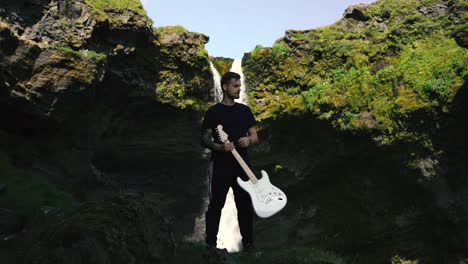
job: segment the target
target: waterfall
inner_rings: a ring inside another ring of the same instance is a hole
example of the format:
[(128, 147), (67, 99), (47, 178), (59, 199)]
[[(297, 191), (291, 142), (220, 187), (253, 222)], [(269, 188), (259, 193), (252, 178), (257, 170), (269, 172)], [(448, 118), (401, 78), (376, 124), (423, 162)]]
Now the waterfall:
[(222, 210), (218, 235), (217, 248), (226, 248), (230, 252), (236, 252), (240, 250), (240, 246), (242, 237), (241, 236), (237, 218), (237, 207), (236, 209), (232, 188), (229, 188), (224, 208)]
[(210, 60), (210, 68), (213, 75), (213, 83), (214, 81), (213, 89), (213, 93), (214, 100), (215, 102), (219, 102), (222, 100), (223, 94), (220, 82), (221, 82), (221, 77), (219, 73)]
[(245, 84), (245, 79), (244, 75), (242, 71), (242, 60), (240, 59), (235, 59), (231, 67), (230, 71), (238, 73), (241, 77), (241, 88), (240, 97), (239, 99), (235, 99), (235, 101), (243, 104), (247, 104), (248, 102), (247, 92)]

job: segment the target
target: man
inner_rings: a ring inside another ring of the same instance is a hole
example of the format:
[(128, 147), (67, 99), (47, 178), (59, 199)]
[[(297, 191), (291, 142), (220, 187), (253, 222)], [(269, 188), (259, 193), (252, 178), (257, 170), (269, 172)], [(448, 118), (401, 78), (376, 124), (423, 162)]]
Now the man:
[[(209, 194), (210, 198), (208, 209), (206, 213), (206, 234), (205, 241), (208, 248), (215, 249), (219, 227), (221, 211), (224, 206), (229, 187), (233, 189), (235, 203), (238, 211), (238, 220), (244, 251), (248, 251), (253, 249), (253, 211), (249, 194), (240, 187), (237, 182), (237, 176), (241, 177), (245, 181), (249, 179), (231, 152), (235, 148), (246, 163), (250, 166), (250, 161), (247, 148), (258, 142), (257, 132), (255, 127), (256, 121), (250, 108), (243, 104), (236, 103), (234, 100), (239, 98), (241, 87), (240, 75), (233, 72), (228, 72), (221, 77), (221, 86), (223, 90), (223, 97), (222, 101), (209, 108), (206, 113), (202, 126), (203, 130), (202, 141), (202, 145), (212, 151), (211, 157), (212, 163), (212, 174), (210, 178)], [(223, 127), (223, 130), (227, 133), (229, 142), (222, 143), (216, 134), (215, 129), (220, 123)]]

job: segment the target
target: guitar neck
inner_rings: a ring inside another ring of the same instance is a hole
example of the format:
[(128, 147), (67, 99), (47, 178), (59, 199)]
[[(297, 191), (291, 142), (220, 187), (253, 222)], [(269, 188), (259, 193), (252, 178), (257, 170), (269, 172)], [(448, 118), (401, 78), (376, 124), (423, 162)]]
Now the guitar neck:
[(237, 151), (238, 150), (234, 149), (231, 151), (238, 162), (249, 178), (252, 183), (255, 184), (256, 184), (258, 180), (254, 174)]

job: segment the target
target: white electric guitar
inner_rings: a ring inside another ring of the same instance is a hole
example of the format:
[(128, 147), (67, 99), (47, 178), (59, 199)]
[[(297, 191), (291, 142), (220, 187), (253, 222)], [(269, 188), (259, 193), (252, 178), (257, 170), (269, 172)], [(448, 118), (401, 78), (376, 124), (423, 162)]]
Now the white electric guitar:
[[(243, 181), (239, 176), (237, 179), (238, 184), (247, 192), (248, 192), (251, 198), (254, 210), (259, 217), (264, 218), (270, 217), (284, 208), (287, 202), (287, 197), (282, 191), (270, 183), (268, 175), (263, 169), (261, 172), (262, 178), (258, 180), (254, 174), (239, 154), (235, 148), (231, 151), (249, 178), (249, 181)], [(228, 142), (228, 135), (223, 130), (221, 125), (217, 125), (216, 131), (221, 142)]]

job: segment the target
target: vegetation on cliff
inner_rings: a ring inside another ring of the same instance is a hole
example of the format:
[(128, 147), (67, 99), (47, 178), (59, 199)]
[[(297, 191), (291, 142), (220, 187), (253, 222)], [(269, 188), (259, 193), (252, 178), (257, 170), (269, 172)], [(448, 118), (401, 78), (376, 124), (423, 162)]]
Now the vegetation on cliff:
[(229, 71), (232, 66), (232, 64), (234, 60), (230, 58), (218, 57), (214, 57), (210, 56), (209, 60), (211, 61), (218, 72), (221, 76), (225, 73)]
[(157, 60), (162, 61), (159, 72), (159, 79), (156, 85), (156, 99), (163, 103), (167, 103), (182, 108), (189, 108), (201, 110), (206, 108), (206, 101), (210, 101), (210, 91), (212, 87), (212, 75), (209, 67), (208, 54), (204, 45), (208, 42), (208, 37), (199, 33), (190, 32), (180, 26), (167, 26), (154, 29), (156, 39), (155, 44), (160, 50), (160, 54)]
[(125, 15), (130, 18), (136, 15), (146, 18), (143, 20), (137, 19), (136, 23), (140, 25), (144, 25), (151, 22), (151, 19), (147, 15), (140, 0), (85, 0), (86, 3), (93, 8), (99, 16), (97, 20), (105, 21), (103, 20), (108, 20), (112, 23), (122, 23), (122, 21), (115, 19), (117, 18), (111, 14), (116, 13), (120, 13), (121, 15)]
[(35, 174), (30, 171), (17, 168), (3, 157), (0, 160), (0, 171), (2, 171), (2, 183), (7, 185), (7, 190), (0, 196), (0, 207), (14, 209), (29, 221), (33, 222), (32, 217), (37, 215), (40, 211), (40, 208), (44, 206), (50, 206), (64, 209), (68, 208), (72, 208), (77, 205), (77, 204), (70, 194), (61, 190), (53, 183), (48, 179)]
[(260, 119), (276, 118), (288, 114), (299, 114), (311, 113), (319, 118), (328, 120), (338, 129), (347, 131), (366, 130), (375, 131), (386, 136), (379, 139), (384, 143), (395, 139), (424, 140), (427, 123), (416, 128), (410, 124), (424, 119), (432, 121), (431, 126), (437, 124), (440, 113), (450, 111), (450, 102), (468, 77), (468, 53), (465, 48), (459, 46), (453, 37), (455, 29), (458, 33), (466, 20), (466, 4), (460, 1), (415, 0), (409, 1), (393, 1), (383, 0), (367, 6), (363, 5), (351, 7), (346, 11), (344, 18), (333, 25), (312, 30), (300, 31), (290, 30), (270, 48), (256, 47), (244, 60), (244, 67), (248, 84), (251, 90), (250, 97), (254, 111)]
[[(45, 226), (56, 220), (59, 216), (71, 211), (78, 207), (78, 202), (73, 198), (71, 194), (61, 189), (47, 177), (27, 169), (18, 168), (7, 158), (2, 155), (0, 157), (0, 165), (1, 177), (0, 184), (5, 184), (5, 190), (0, 190), (0, 225), (1, 227), (0, 234), (2, 245), (0, 252), (6, 263), (15, 263), (13, 260), (9, 262), (9, 258), (15, 259), (22, 258), (31, 246), (35, 243), (38, 236)], [(18, 220), (9, 219), (5, 213), (11, 210), (12, 213), (17, 215)], [(25, 153), (21, 154), (22, 151), (27, 150), (19, 147), (16, 154), (22, 156), (29, 154)]]
[[(282, 213), (283, 219), (264, 222), (272, 229), (285, 231), (278, 237), (288, 237), (277, 244), (321, 246), (344, 255), (357, 254), (362, 260), (356, 263), (453, 263), (461, 254), (465, 222), (466, 208), (444, 185), (449, 170), (461, 188), (466, 189), (465, 169), (467, 160), (462, 158), (466, 143), (460, 131), (464, 131), (466, 116), (454, 112), (454, 108), (462, 108), (461, 97), (465, 97), (468, 74), (468, 54), (466, 50), (466, 4), (462, 1), (392, 1), (382, 0), (370, 5), (359, 5), (346, 9), (343, 19), (330, 26), (304, 31), (290, 30), (271, 47), (258, 46), (243, 58), (243, 64), (251, 106), (262, 126), (261, 134), (266, 138), (253, 156), (254, 167), (267, 170), (279, 186), (284, 186), (290, 202)], [(287, 232), (279, 227), (284, 225), (295, 226), (294, 231)], [(447, 120), (451, 120), (451, 129), (447, 129)]]

